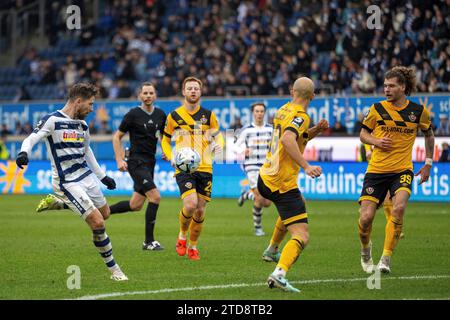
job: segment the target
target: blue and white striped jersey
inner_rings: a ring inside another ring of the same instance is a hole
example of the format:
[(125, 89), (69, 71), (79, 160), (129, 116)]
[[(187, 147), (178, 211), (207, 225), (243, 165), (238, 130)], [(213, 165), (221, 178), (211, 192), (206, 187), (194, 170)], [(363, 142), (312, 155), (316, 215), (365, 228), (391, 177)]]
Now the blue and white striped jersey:
[(246, 156), (243, 164), (244, 170), (246, 172), (257, 170), (263, 165), (270, 147), (271, 138), (273, 129), (271, 125), (267, 124), (263, 124), (262, 126), (257, 126), (252, 122), (251, 124), (246, 126), (242, 128), (240, 132), (237, 140), (235, 146), (238, 152), (244, 152), (246, 148), (250, 149), (250, 154)]
[(59, 110), (42, 118), (37, 125), (33, 132), (26, 138), (22, 144), (21, 150), (30, 154), (32, 147), (45, 137), (46, 141), (48, 155), (51, 160), (53, 184), (55, 186), (61, 185), (62, 183), (77, 182), (83, 179), (93, 173), (101, 180), (106, 176), (105, 172), (99, 166), (89, 145), (90, 138), (87, 123), (83, 120), (72, 119), (60, 110)]

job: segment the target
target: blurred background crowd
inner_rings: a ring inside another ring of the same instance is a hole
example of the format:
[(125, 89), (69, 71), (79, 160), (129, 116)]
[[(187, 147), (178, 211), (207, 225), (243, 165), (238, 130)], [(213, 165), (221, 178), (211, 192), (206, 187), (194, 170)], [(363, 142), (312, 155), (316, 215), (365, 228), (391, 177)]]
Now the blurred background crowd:
[[(156, 84), (159, 97), (174, 97), (180, 95), (180, 83), (187, 75), (196, 75), (205, 83), (203, 96), (288, 95), (291, 81), (302, 74), (314, 79), (319, 94), (332, 95), (365, 94), (382, 94), (384, 72), (396, 65), (413, 66), (417, 72), (418, 90), (423, 93), (450, 92), (450, 45), (449, 37), (450, 13), (450, 0), (366, 0), (301, 0), (258, 0), (248, 1), (226, 0), (112, 0), (97, 0), (98, 8), (97, 19), (82, 17), (82, 29), (69, 31), (66, 24), (68, 2), (45, 0), (45, 33), (48, 37), (48, 46), (38, 49), (32, 45), (27, 47), (16, 57), (14, 66), (0, 68), (0, 100), (14, 101), (64, 99), (68, 88), (77, 81), (87, 81), (97, 84), (102, 99), (136, 98), (136, 87), (143, 81), (151, 81)], [(378, 5), (381, 9), (381, 29), (368, 30), (366, 9), (371, 5)], [(0, 11), (27, 6), (35, 0), (1, 1)], [(442, 118), (436, 135), (450, 135), (449, 118)], [(89, 10), (89, 1), (75, 0), (69, 3), (78, 5), (83, 13)], [(30, 127), (19, 125), (15, 128), (4, 129), (14, 133), (30, 131)], [(343, 124), (338, 123), (331, 130), (337, 134), (347, 132)], [(109, 128), (95, 122), (95, 130), (108, 132)], [(18, 24), (26, 18), (18, 15)], [(7, 32), (6, 28), (0, 28), (0, 34)], [(0, 14), (0, 26), (4, 22)]]
[[(196, 75), (205, 82), (204, 95), (210, 96), (239, 95), (288, 95), (290, 81), (300, 75), (310, 75), (321, 94), (369, 94), (382, 92), (383, 75), (386, 70), (397, 65), (414, 66), (417, 71), (419, 92), (449, 92), (450, 80), (449, 12), (450, 0), (426, 0), (355, 1), (333, 0), (326, 1), (264, 0), (248, 1), (226, 0), (205, 1), (201, 0), (116, 0), (101, 1), (99, 19), (95, 22), (82, 20), (82, 30), (68, 30), (66, 24), (65, 1), (46, 1), (46, 32), (49, 36), (49, 47), (39, 50), (29, 46), (17, 58), (13, 73), (16, 87), (14, 95), (7, 98), (18, 100), (41, 98), (50, 99), (63, 99), (67, 88), (77, 81), (94, 81), (101, 89), (101, 97), (110, 99), (134, 97), (137, 85), (144, 80), (150, 80), (157, 84), (160, 98), (180, 95), (180, 80), (189, 75)], [(367, 7), (374, 4), (381, 8), (381, 30), (367, 29)], [(84, 1), (70, 1), (81, 6), (83, 13)], [(0, 72), (0, 83), (9, 77)]]

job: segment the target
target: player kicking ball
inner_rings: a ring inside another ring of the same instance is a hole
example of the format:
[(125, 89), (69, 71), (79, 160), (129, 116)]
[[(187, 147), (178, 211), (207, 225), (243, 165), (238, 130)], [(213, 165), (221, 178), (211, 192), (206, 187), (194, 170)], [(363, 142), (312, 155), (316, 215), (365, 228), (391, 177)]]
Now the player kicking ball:
[[(130, 200), (119, 202), (110, 206), (110, 214), (116, 214), (140, 211), (144, 205), (145, 201), (148, 200), (145, 215), (145, 239), (142, 245), (143, 250), (159, 251), (164, 249), (162, 245), (154, 238), (154, 230), (156, 222), (157, 211), (159, 207), (160, 198), (160, 194), (154, 181), (154, 169), (156, 162), (155, 158), (157, 142), (162, 134), (166, 119), (165, 113), (160, 109), (155, 107), (154, 103), (157, 98), (156, 89), (152, 83), (145, 82), (140, 85), (139, 94), (141, 105), (129, 111), (124, 117), (118, 129), (113, 137), (113, 146), (118, 169), (123, 172), (128, 171), (134, 183), (134, 192)], [(62, 200), (51, 194), (41, 200), (36, 210), (38, 212), (49, 210), (54, 210), (69, 209)], [(122, 148), (121, 141), (127, 132), (129, 132), (131, 148), (129, 156), (126, 158)]]
[[(114, 259), (111, 241), (106, 233), (105, 226), (105, 221), (110, 215), (110, 209), (94, 175), (109, 189), (115, 189), (116, 185), (114, 180), (106, 175), (99, 165), (89, 145), (90, 140), (88, 126), (84, 120), (89, 113), (93, 111), (93, 103), (98, 90), (94, 85), (79, 83), (70, 88), (68, 95), (68, 100), (63, 108), (42, 118), (33, 132), (23, 142), (16, 160), (17, 165), (21, 170), (29, 161), (28, 156), (36, 144), (45, 138), (51, 161), (52, 173), (52, 181), (53, 189), (58, 198), (62, 200), (66, 207), (70, 209), (84, 219), (92, 231), (94, 244), (104, 261), (111, 274), (111, 279), (117, 281), (129, 280)], [(38, 207), (38, 211), (46, 206), (55, 206), (56, 198), (48, 196)]]

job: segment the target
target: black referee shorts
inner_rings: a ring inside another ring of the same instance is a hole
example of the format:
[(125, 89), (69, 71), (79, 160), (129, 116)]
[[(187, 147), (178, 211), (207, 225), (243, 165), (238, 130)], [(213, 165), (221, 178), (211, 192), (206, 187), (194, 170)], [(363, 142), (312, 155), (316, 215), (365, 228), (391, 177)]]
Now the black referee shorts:
[(134, 183), (134, 191), (144, 196), (145, 196), (145, 193), (157, 187), (154, 182), (154, 169), (156, 161), (153, 159), (145, 159), (147, 160), (139, 159), (130, 159), (127, 161), (128, 167), (128, 171)]

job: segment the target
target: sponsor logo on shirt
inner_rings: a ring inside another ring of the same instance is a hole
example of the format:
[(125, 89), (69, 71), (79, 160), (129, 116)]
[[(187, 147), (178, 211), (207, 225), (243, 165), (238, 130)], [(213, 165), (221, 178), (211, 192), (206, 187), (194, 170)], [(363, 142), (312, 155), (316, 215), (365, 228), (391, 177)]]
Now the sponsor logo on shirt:
[(394, 133), (409, 134), (415, 134), (415, 129), (411, 128), (393, 127), (386, 126), (382, 126), (381, 129), (384, 132)]
[(304, 121), (305, 120), (301, 117), (295, 117), (292, 121), (291, 123), (297, 127), (298, 128), (300, 128)]
[(83, 142), (84, 140), (84, 133), (79, 133), (75, 131), (63, 131), (63, 141), (66, 142)]

